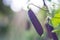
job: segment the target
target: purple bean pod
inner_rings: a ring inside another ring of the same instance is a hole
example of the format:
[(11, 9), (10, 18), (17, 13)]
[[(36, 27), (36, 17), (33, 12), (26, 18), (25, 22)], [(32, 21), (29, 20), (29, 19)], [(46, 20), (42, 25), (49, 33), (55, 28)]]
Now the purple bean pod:
[(32, 23), (34, 26), (34, 27), (39, 35), (41, 36), (43, 33), (43, 29), (39, 21), (32, 10), (30, 9), (29, 8), (28, 14)]
[(46, 27), (48, 35), (48, 36), (54, 40), (58, 40), (58, 38), (56, 34), (57, 33), (54, 33), (51, 31), (55, 29), (50, 25), (47, 23), (46, 22)]

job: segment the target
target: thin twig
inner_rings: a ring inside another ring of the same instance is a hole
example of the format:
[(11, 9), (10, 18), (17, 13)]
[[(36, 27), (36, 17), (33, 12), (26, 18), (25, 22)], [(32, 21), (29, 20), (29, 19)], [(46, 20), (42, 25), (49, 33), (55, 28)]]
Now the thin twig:
[(39, 7), (34, 4), (32, 4), (32, 3), (28, 5), (29, 8), (29, 5), (32, 5), (36, 7), (45, 11), (47, 11), (47, 10)]

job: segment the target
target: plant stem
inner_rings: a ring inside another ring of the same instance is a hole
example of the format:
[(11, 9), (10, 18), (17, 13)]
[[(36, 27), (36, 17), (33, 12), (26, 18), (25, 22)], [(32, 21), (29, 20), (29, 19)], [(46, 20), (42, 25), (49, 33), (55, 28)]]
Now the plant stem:
[(42, 10), (47, 11), (47, 10), (37, 6), (36, 5), (31, 3), (31, 4), (28, 5), (29, 8), (29, 5), (32, 5)]

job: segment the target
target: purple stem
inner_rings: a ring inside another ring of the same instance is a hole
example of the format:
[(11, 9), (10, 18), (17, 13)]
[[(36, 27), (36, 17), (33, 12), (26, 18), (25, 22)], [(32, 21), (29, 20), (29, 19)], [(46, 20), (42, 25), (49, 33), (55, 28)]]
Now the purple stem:
[(31, 9), (28, 11), (28, 14), (32, 23), (34, 26), (34, 27), (39, 35), (41, 36), (43, 34), (43, 30), (41, 25), (34, 13)]

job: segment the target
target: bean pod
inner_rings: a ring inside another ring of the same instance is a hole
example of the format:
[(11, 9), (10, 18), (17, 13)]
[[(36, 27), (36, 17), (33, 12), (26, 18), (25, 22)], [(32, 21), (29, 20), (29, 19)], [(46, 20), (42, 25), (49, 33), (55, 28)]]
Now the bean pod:
[(54, 40), (58, 40), (58, 38), (56, 34), (57, 33), (54, 33), (51, 31), (55, 29), (50, 25), (47, 23), (46, 22), (46, 27), (48, 35), (48, 36)]
[(39, 35), (41, 36), (43, 33), (43, 29), (39, 21), (32, 10), (30, 9), (28, 12), (28, 14), (32, 23), (34, 26), (34, 27)]

